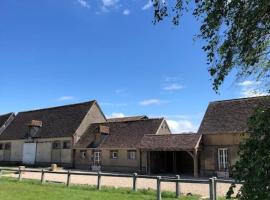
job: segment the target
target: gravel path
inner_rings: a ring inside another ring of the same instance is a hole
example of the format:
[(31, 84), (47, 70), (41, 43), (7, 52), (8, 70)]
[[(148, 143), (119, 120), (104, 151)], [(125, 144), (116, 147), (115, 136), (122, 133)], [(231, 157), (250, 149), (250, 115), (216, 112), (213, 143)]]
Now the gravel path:
[[(209, 184), (180, 183), (180, 189), (181, 193), (185, 194), (189, 193), (201, 195), (203, 197), (209, 197)], [(101, 177), (101, 186), (107, 186), (127, 188), (132, 188), (132, 178), (106, 177)], [(96, 185), (97, 183), (97, 177), (93, 176), (75, 175), (71, 175), (71, 184), (75, 184)], [(156, 180), (139, 178), (137, 181), (137, 189), (146, 189), (150, 188), (152, 189), (156, 189)], [(67, 179), (67, 175), (59, 174), (45, 174), (46, 181), (66, 183)], [(225, 196), (229, 188), (230, 184), (222, 183), (218, 183), (217, 188), (218, 196)], [(34, 179), (41, 180), (41, 173), (26, 172), (22, 174), (22, 178), (30, 179)], [(161, 187), (162, 191), (170, 191), (175, 192), (175, 183), (162, 182)], [(6, 174), (6, 176), (18, 177), (18, 174)], [(236, 188), (239, 189), (240, 185)]]

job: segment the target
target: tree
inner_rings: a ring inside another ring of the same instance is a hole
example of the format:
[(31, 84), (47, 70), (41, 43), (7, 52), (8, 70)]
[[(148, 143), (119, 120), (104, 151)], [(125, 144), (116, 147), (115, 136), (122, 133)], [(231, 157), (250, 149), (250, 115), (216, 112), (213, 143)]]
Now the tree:
[(154, 23), (158, 23), (166, 18), (170, 17), (174, 25), (179, 25), (180, 19), (184, 11), (192, 10), (193, 15), (201, 22), (199, 37), (207, 43), (201, 48), (206, 52), (207, 58), (208, 69), (213, 79), (213, 89), (217, 92), (227, 75), (234, 69), (237, 69), (237, 78), (252, 78), (257, 80), (261, 80), (265, 83), (269, 83), (270, 59), (269, 61), (270, 45), (270, 0), (194, 0), (194, 2), (190, 0), (173, 0), (174, 4), (170, 5), (168, 0), (152, 0), (154, 11)]
[[(269, 84), (270, 68), (270, 0), (193, 0), (175, 0), (173, 6), (168, 3), (173, 1), (161, 0), (152, 0), (154, 11), (154, 22), (155, 24), (169, 17), (171, 18), (174, 25), (179, 25), (180, 20), (182, 15), (185, 11), (192, 10), (192, 14), (201, 22), (200, 31), (197, 37), (204, 40), (205, 44), (202, 48), (206, 52), (210, 75), (213, 77), (213, 89), (217, 92), (227, 76), (232, 70), (236, 69), (238, 78), (254, 78), (257, 80), (262, 80), (265, 84)], [(233, 169), (233, 178), (244, 183), (237, 196), (241, 200), (266, 200), (270, 199), (270, 107), (265, 108), (258, 107), (248, 122), (248, 138), (239, 146), (239, 159)], [(233, 194), (233, 184), (228, 192), (228, 198)]]
[[(233, 172), (233, 176), (236, 180), (241, 181), (245, 181), (239, 192), (238, 196), (240, 200), (266, 200), (270, 199), (270, 107), (265, 108), (259, 107), (261, 108), (257, 108), (255, 112), (249, 120), (248, 125), (248, 134), (249, 136), (244, 143), (240, 144), (239, 150), (239, 154), (240, 158), (235, 164)], [(229, 199), (232, 193), (233, 193), (232, 186), (227, 195)]]

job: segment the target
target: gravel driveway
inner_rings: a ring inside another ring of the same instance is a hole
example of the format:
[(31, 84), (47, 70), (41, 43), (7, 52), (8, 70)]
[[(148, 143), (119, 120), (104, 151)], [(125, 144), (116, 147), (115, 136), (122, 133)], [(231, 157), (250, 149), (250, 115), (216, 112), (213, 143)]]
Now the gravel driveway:
[[(189, 193), (201, 195), (203, 197), (209, 197), (209, 184), (180, 183), (180, 189), (181, 193), (185, 194)], [(132, 188), (132, 178), (114, 177), (101, 177), (101, 186), (107, 186), (128, 188)], [(71, 184), (75, 184), (96, 185), (97, 183), (97, 177), (93, 176), (75, 175), (71, 175)], [(137, 181), (137, 189), (146, 189), (150, 188), (152, 189), (156, 189), (156, 180), (139, 178)], [(61, 174), (45, 174), (46, 181), (66, 183), (67, 179), (67, 175)], [(218, 183), (217, 188), (218, 196), (225, 196), (229, 188), (230, 184), (224, 183)], [(28, 179), (34, 179), (41, 180), (41, 173), (29, 172), (25, 172), (21, 177)], [(170, 191), (175, 192), (175, 183), (162, 182), (161, 187), (162, 191)], [(6, 176), (18, 177), (18, 174), (6, 174)], [(240, 185), (237, 185), (237, 189), (239, 189)], [(75, 171), (78, 172), (80, 171)]]

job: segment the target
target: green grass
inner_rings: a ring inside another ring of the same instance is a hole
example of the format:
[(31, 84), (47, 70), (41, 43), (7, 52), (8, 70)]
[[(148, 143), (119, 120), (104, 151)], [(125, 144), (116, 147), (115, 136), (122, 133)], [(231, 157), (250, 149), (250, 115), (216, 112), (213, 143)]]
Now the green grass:
[[(75, 200), (101, 200), (105, 199), (116, 200), (143, 200), (141, 199), (149, 200), (156, 199), (155, 192), (154, 190), (140, 190), (137, 192), (133, 192), (130, 190), (121, 188), (121, 189), (102, 187), (100, 191), (96, 190), (94, 186), (78, 186), (74, 185), (67, 187), (63, 184), (48, 183), (42, 186), (38, 181), (32, 180), (23, 180), (22, 182), (18, 182), (16, 179), (8, 178), (0, 178), (0, 195), (1, 199), (10, 200), (18, 199), (23, 200), (28, 200), (32, 199), (41, 200), (52, 200), (56, 199)], [(175, 194), (171, 192), (162, 192), (162, 199), (167, 200), (175, 200), (174, 196)], [(196, 196), (184, 197), (184, 196), (178, 199), (185, 200), (197, 200), (200, 198)]]

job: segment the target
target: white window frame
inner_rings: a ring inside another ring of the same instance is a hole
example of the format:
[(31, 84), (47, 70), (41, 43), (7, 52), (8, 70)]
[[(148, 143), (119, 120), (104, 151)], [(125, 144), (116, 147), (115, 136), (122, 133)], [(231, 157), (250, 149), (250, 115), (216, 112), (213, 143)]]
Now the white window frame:
[(136, 152), (137, 154), (136, 150), (129, 150), (128, 153), (128, 159), (131, 160), (136, 160)]
[(218, 148), (218, 163), (219, 171), (222, 171), (223, 169), (223, 171), (228, 169), (228, 148)]
[(112, 151), (112, 155), (111, 153), (112, 159), (117, 159), (118, 157), (118, 152), (116, 151)]
[(94, 151), (94, 164), (95, 166), (100, 165), (101, 161), (101, 152), (100, 151), (96, 151), (95, 153)]

